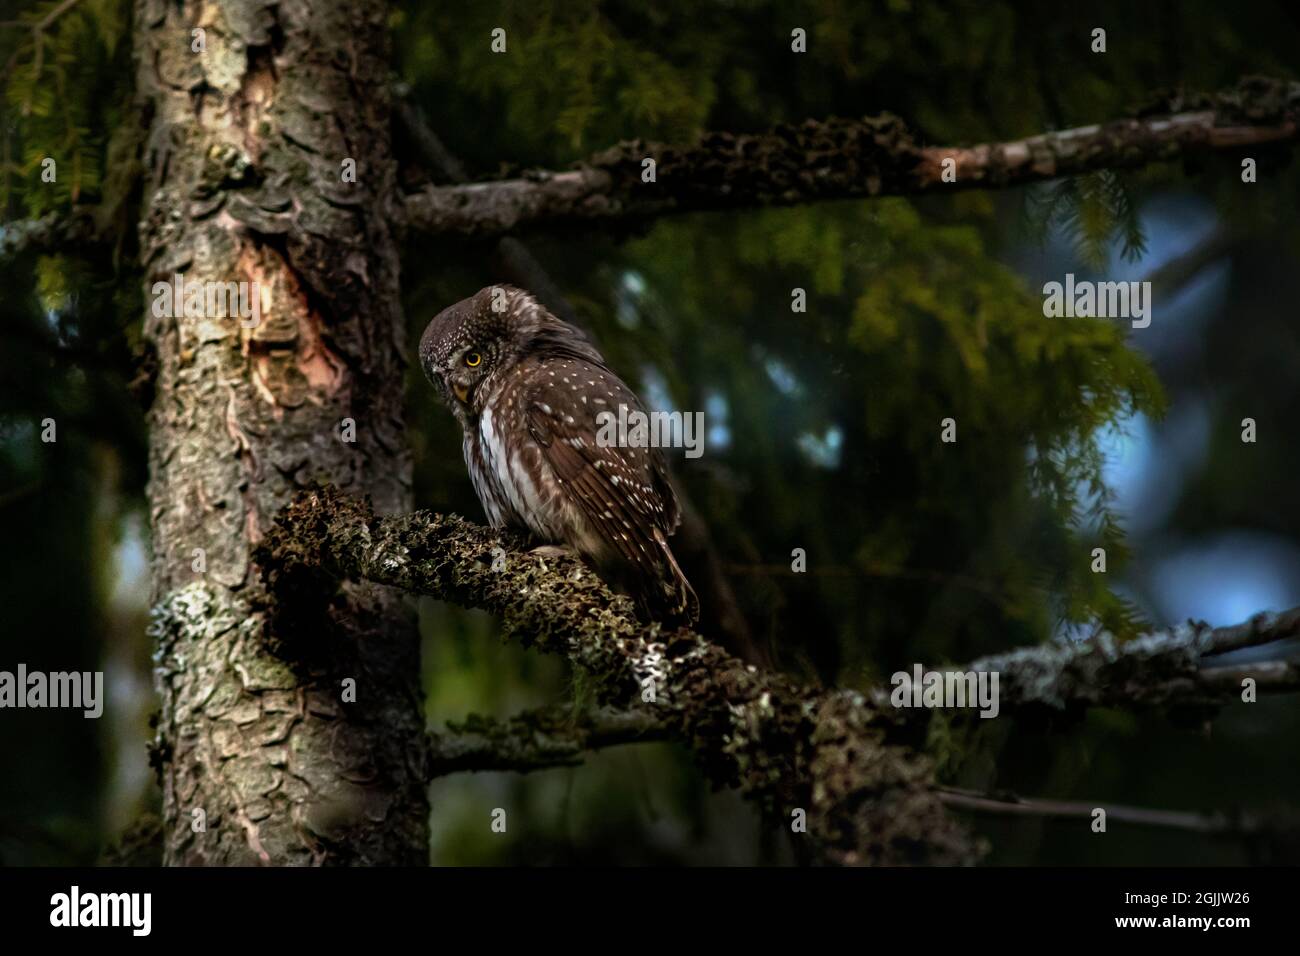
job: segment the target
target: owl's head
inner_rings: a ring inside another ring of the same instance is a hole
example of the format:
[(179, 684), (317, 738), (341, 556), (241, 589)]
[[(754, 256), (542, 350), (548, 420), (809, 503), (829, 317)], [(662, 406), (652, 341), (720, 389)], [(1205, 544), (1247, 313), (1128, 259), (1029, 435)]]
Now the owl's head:
[(579, 330), (551, 314), (529, 294), (510, 285), (490, 286), (440, 312), (430, 323), (420, 339), (419, 360), (427, 377), (462, 422), (477, 416), (508, 372), (528, 357), (562, 356), (578, 358), (604, 366), (602, 357)]

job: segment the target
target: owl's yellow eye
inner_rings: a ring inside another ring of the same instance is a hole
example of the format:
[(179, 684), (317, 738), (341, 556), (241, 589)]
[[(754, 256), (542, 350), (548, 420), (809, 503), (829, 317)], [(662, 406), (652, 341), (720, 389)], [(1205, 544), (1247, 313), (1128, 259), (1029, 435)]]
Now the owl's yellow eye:
[(472, 368), (479, 366), (482, 362), (482, 357), (480, 353), (476, 352), (468, 352), (464, 357), (465, 366)]

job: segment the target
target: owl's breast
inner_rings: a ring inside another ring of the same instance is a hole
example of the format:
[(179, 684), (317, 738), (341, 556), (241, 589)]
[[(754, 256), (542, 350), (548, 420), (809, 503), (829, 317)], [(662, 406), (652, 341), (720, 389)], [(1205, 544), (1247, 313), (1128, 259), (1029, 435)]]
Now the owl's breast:
[(470, 426), (465, 429), (463, 444), (464, 456), (473, 486), (490, 524), (498, 529), (514, 522), (510, 512), (508, 499), (499, 479), (491, 451), (485, 447), (477, 428)]
[(544, 539), (558, 541), (565, 540), (568, 521), (557, 499), (553, 478), (543, 462), (540, 449), (519, 422), (501, 421), (501, 409), (488, 406), (480, 416), (475, 430), (467, 432), (465, 438), (466, 460), (476, 492), (493, 527), (514, 525), (526, 528)]

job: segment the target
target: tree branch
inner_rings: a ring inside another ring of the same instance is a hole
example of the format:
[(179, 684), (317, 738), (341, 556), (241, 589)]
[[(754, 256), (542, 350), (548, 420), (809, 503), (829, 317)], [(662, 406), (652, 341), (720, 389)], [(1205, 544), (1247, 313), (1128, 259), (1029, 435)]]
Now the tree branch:
[(1225, 225), (1215, 229), (1207, 238), (1186, 252), (1169, 260), (1157, 268), (1150, 271), (1144, 278), (1152, 283), (1153, 294), (1163, 300), (1172, 297), (1202, 274), (1203, 270), (1230, 255), (1242, 244), (1244, 238)]
[(504, 721), (473, 715), (460, 724), (449, 723), (445, 732), (429, 735), (433, 760), (431, 776), (435, 778), (461, 772), (490, 771), (526, 772), (581, 764), (586, 752), (611, 746), (668, 740), (670, 736), (667, 726), (645, 711), (623, 711), (607, 708), (579, 715), (557, 708), (545, 708), (516, 715)]
[(1258, 690), (1286, 692), (1300, 690), (1300, 664), (1283, 660), (1256, 661), (1237, 665), (1224, 663), (1215, 656), (1232, 651), (1280, 642), (1300, 635), (1300, 607), (1282, 613), (1259, 613), (1243, 624), (1219, 628), (1192, 622), (1120, 643), (1107, 633), (1076, 644), (1035, 646), (974, 661), (960, 670), (999, 673), (999, 705), (1002, 713), (1035, 708), (1076, 712), (1092, 705), (1136, 709), (1174, 706), (1211, 709), (1241, 696), (1243, 678), (1255, 678)]
[[(409, 89), (401, 86), (395, 89), (394, 115), (400, 127), (415, 149), (423, 163), (436, 179), (444, 183), (460, 185), (468, 181), (468, 174), (457, 156), (448, 149), (429, 123), (420, 107), (408, 99)], [(514, 284), (529, 291), (552, 312), (570, 323), (578, 324), (576, 314), (565, 296), (527, 246), (511, 236), (503, 236), (493, 246), (493, 257), (502, 274)]]
[(806, 816), (806, 837), (823, 860), (846, 864), (967, 863), (977, 858), (981, 846), (946, 814), (933, 785), (931, 762), (911, 749), (887, 743), (879, 716), (861, 693), (807, 687), (747, 665), (692, 632), (638, 621), (629, 598), (614, 595), (580, 562), (519, 552), (520, 539), (500, 536), (455, 517), (422, 512), (396, 517), (377, 517), (367, 504), (326, 488), (299, 494), (262, 541), (256, 559), (278, 605), (291, 611), (302, 600), (318, 601), (323, 577), (365, 579), (487, 610), (499, 618), (507, 636), (538, 649), (562, 654), (592, 675), (602, 705), (647, 716), (692, 750), (707, 776), (717, 785), (736, 786), (759, 806), (773, 825), (788, 826)]
[[(500, 235), (525, 228), (633, 221), (662, 215), (712, 209), (789, 205), (831, 199), (921, 194), (942, 189), (1019, 185), (1098, 170), (1140, 166), (1202, 153), (1294, 142), (1300, 134), (1300, 83), (1253, 76), (1216, 95), (1179, 99), (1130, 118), (1012, 141), (964, 147), (922, 147), (900, 119), (887, 115), (857, 120), (808, 120), (797, 126), (780, 126), (765, 134), (707, 133), (689, 147), (631, 140), (598, 154), (569, 172), (537, 171), (512, 179), (428, 188), (404, 198), (407, 226), (424, 232), (476, 236)], [(643, 161), (655, 160), (655, 182), (642, 182)], [(956, 180), (943, 182), (947, 160)]]
[[(367, 504), (326, 487), (303, 492), (282, 512), (255, 556), (268, 586), (291, 618), (299, 595), (316, 602), (325, 578), (362, 579), (485, 609), (499, 618), (508, 637), (567, 658), (593, 676), (604, 711), (573, 721), (554, 712), (526, 714), (502, 723), (476, 719), (434, 739), (435, 774), (477, 769), (529, 770), (576, 763), (583, 749), (647, 739), (674, 739), (689, 746), (714, 784), (737, 786), (776, 823), (788, 823), (794, 810), (806, 810), (809, 836), (824, 859), (841, 863), (970, 862), (979, 854), (978, 844), (942, 812), (944, 801), (927, 758), (896, 742), (898, 726), (927, 711), (895, 708), (885, 687), (865, 693), (805, 686), (745, 664), (691, 631), (639, 621), (627, 597), (613, 595), (586, 566), (571, 558), (550, 559), (519, 550), (523, 540), (431, 512), (377, 518)], [(1279, 642), (1300, 635), (1299, 608), (1222, 629), (1191, 623), (1120, 643), (1107, 634), (1076, 644), (1032, 647), (975, 661), (963, 670), (999, 673), (998, 702), (1001, 714), (1044, 709), (1074, 713), (1086, 707), (1216, 706), (1239, 696), (1245, 676), (1266, 690), (1300, 690), (1300, 666), (1282, 659), (1224, 665), (1216, 655)]]
[(1026, 799), (1010, 793), (985, 793), (954, 787), (943, 787), (940, 792), (942, 801), (950, 807), (986, 814), (1043, 818), (1059, 818), (1091, 821), (1097, 808), (1105, 810), (1107, 820), (1140, 826), (1174, 829), (1210, 835), (1231, 836), (1251, 836), (1270, 833), (1288, 833), (1296, 831), (1296, 822), (1289, 818), (1273, 820), (1251, 814), (1219, 812), (1208, 814), (1192, 812), (1160, 810), (1112, 804), (1105, 801), (1084, 802), (1043, 799)]
[(70, 210), (50, 213), (37, 219), (17, 220), (0, 224), (0, 262), (6, 261), (27, 252), (33, 252), (49, 254), (70, 252), (97, 244), (97, 229), (88, 207), (75, 207)]

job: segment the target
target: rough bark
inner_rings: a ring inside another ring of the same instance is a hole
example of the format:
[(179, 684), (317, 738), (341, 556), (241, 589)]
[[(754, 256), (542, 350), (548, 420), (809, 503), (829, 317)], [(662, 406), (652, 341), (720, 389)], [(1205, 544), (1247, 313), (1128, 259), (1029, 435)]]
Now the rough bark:
[[(318, 478), (371, 495), (381, 511), (409, 510), (410, 468), (402, 424), (403, 342), (396, 249), (389, 227), (395, 176), (390, 151), (386, 7), (377, 0), (237, 0), (221, 4), (140, 0), (136, 8), (137, 85), (150, 124), (145, 149), (145, 202), (139, 234), (146, 279), (146, 334), (157, 353), (156, 397), (149, 414), (156, 682), (163, 701), (154, 752), (164, 791), (165, 861), (172, 864), (420, 864), (427, 860), (426, 748), (418, 685), (418, 649), (412, 616), (390, 592), (364, 585), (305, 594), (299, 627), (290, 628), (263, 590), (251, 553), (278, 509), (307, 481)], [(246, 330), (237, 318), (157, 316), (152, 286), (177, 274), (197, 282), (259, 282), (262, 323)], [(342, 181), (343, 159), (356, 160), (357, 183)], [(347, 679), (355, 680), (355, 704), (342, 696)], [(355, 442), (345, 441), (344, 419), (355, 421)], [(192, 51), (196, 28), (203, 30), (204, 51)]]
[[(286, 607), (298, 605), (300, 595), (318, 593), (324, 576), (373, 581), (487, 610), (500, 618), (507, 636), (544, 651), (559, 653), (591, 675), (601, 705), (652, 721), (659, 732), (688, 746), (714, 785), (737, 787), (757, 804), (774, 826), (789, 827), (805, 813), (809, 845), (820, 859), (837, 864), (967, 863), (978, 857), (980, 845), (947, 816), (933, 784), (930, 762), (911, 748), (888, 743), (880, 713), (860, 693), (807, 687), (744, 663), (687, 629), (670, 630), (637, 619), (629, 598), (614, 595), (590, 570), (572, 558), (553, 559), (518, 551), (522, 542), (453, 517), (423, 512), (397, 517), (377, 517), (365, 502), (322, 487), (299, 495), (264, 539), (257, 554), (269, 588)], [(494, 553), (505, 547), (504, 569)]]
[[(964, 147), (922, 146), (900, 119), (887, 115), (859, 119), (810, 120), (762, 134), (707, 133), (691, 146), (638, 141), (621, 143), (569, 171), (533, 171), (519, 178), (428, 188), (404, 198), (407, 225), (424, 232), (481, 236), (499, 235), (528, 228), (633, 221), (674, 213), (729, 208), (790, 205), (829, 199), (921, 194), (941, 190), (1017, 185), (1105, 169), (1121, 169), (1182, 158), (1200, 152), (1235, 150), (1292, 142), (1300, 135), (1300, 83), (1254, 77), (1214, 96), (1180, 97), (1134, 117), (1007, 142)], [(655, 160), (655, 182), (642, 181), (643, 161)], [(943, 177), (946, 161), (951, 159), (952, 181)]]

